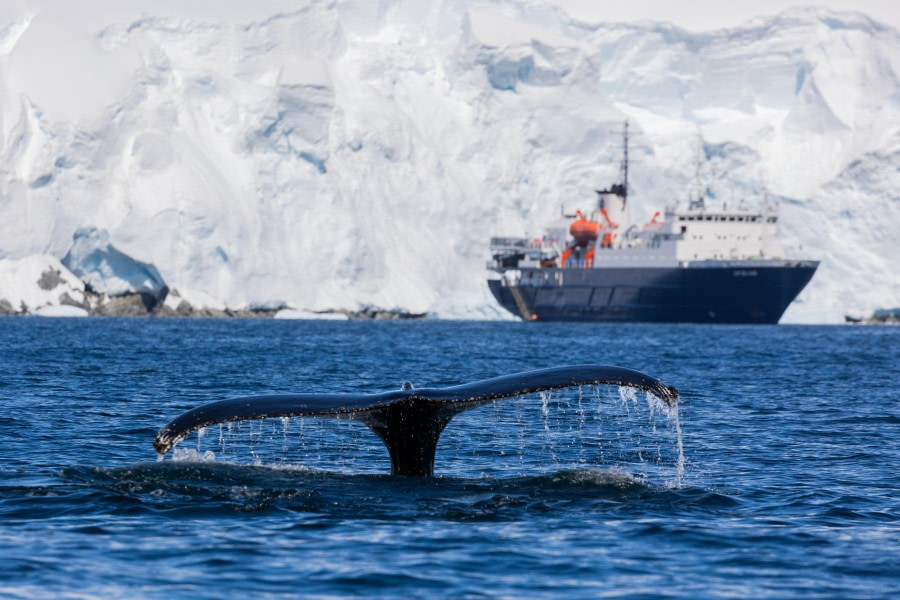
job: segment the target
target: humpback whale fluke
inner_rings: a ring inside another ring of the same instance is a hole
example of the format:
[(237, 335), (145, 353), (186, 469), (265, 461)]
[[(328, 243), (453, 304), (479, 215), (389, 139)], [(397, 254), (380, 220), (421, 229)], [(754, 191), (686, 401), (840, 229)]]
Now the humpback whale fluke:
[(580, 385), (607, 384), (636, 387), (651, 393), (673, 406), (679, 401), (677, 390), (646, 374), (627, 368), (597, 365), (577, 365), (528, 371), (444, 388), (415, 388), (406, 381), (400, 390), (374, 394), (301, 394), (246, 396), (214, 402), (191, 410), (179, 416), (160, 430), (153, 445), (157, 452), (164, 455), (181, 439), (196, 429), (219, 423), (280, 417), (312, 416), (356, 419), (363, 422), (383, 441), (390, 455), (392, 475), (432, 476), (435, 452), (440, 433), (455, 415), (508, 397)]

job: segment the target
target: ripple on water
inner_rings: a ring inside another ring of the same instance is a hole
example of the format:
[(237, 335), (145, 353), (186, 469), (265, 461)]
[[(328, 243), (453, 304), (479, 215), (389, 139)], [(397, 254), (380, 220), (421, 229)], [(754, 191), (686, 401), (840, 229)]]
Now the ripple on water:
[[(900, 426), (896, 328), (800, 327), (734, 327), (486, 323), (348, 323), (91, 320), (61, 322), (0, 318), (0, 388), (3, 458), (0, 462), (0, 595), (19, 597), (125, 597), (146, 589), (159, 596), (221, 597), (226, 594), (415, 597), (578, 597), (607, 595), (705, 597), (900, 598), (900, 510), (897, 506)], [(671, 417), (653, 410), (644, 397), (612, 388), (588, 389), (484, 407), (456, 418), (441, 436), (434, 479), (390, 478), (388, 455), (378, 439), (358, 423), (270, 422), (208, 431), (181, 442), (179, 461), (153, 462), (152, 437), (163, 424), (186, 409), (224, 397), (259, 393), (380, 391), (409, 380), (418, 387), (450, 385), (565, 362), (600, 362), (640, 368), (680, 388), (684, 465), (682, 485), (670, 486), (679, 456)]]

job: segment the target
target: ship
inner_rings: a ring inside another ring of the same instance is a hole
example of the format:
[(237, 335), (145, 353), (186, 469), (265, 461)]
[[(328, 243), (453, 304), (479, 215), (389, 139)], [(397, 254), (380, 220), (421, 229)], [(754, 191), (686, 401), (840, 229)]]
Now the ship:
[(788, 259), (778, 239), (778, 205), (764, 199), (751, 208), (741, 202), (734, 206), (708, 207), (702, 194), (695, 195), (690, 201), (665, 207), (644, 224), (631, 224), (628, 202), (628, 122), (623, 126), (623, 155), (618, 183), (597, 191), (596, 208), (564, 215), (569, 226), (548, 227), (540, 237), (492, 237), (488, 287), (501, 306), (524, 321), (540, 321), (775, 324), (816, 273), (819, 261)]

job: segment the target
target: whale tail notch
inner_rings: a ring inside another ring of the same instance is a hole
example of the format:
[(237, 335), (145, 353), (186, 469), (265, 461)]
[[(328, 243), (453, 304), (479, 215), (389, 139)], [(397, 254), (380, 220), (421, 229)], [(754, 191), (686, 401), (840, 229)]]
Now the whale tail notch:
[(406, 382), (400, 390), (376, 394), (306, 394), (247, 396), (210, 403), (182, 414), (160, 430), (153, 445), (159, 454), (165, 454), (181, 439), (196, 429), (220, 423), (281, 417), (326, 417), (355, 419), (364, 423), (382, 440), (390, 455), (392, 474), (404, 476), (433, 476), (436, 446), (443, 429), (458, 414), (506, 398), (555, 389), (583, 385), (609, 384), (635, 387), (650, 392), (673, 407), (679, 402), (677, 390), (646, 374), (627, 368), (597, 365), (576, 365), (523, 372), (445, 388), (414, 388)]

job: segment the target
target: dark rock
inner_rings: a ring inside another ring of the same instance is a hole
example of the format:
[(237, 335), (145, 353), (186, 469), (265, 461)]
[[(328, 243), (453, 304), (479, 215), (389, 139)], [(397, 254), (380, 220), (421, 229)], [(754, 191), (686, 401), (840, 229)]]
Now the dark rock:
[(888, 309), (877, 309), (866, 321), (867, 323), (882, 324), (900, 324), (900, 307), (896, 308)]
[(190, 303), (183, 299), (176, 307), (175, 312), (178, 316), (191, 316), (195, 310)]
[(157, 304), (155, 298), (149, 294), (128, 294), (126, 295), (111, 297), (93, 307), (92, 314), (106, 316), (150, 316), (153, 307)]
[(65, 292), (59, 296), (59, 301), (61, 305), (67, 305), (76, 307), (81, 308), (89, 312), (90, 312), (90, 304), (88, 300), (86, 295), (85, 298), (82, 302), (78, 302), (69, 296), (68, 292)]
[(889, 309), (881, 309), (875, 310), (871, 316), (864, 318), (859, 318), (846, 315), (844, 320), (848, 323), (871, 324), (900, 324), (900, 307)]
[(37, 282), (39, 287), (44, 290), (48, 291), (53, 289), (59, 285), (65, 283), (61, 276), (61, 271), (53, 269), (49, 269), (42, 273), (41, 277)]
[(334, 310), (316, 311), (320, 314), (345, 314), (351, 320), (397, 320), (420, 319), (427, 317), (427, 313), (414, 313), (398, 308), (386, 309), (370, 306), (364, 306), (356, 311), (347, 310), (343, 309), (339, 310)]
[(12, 315), (16, 314), (16, 312), (12, 305), (8, 300), (4, 299), (0, 299), (0, 315)]

